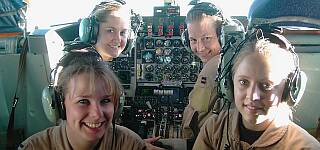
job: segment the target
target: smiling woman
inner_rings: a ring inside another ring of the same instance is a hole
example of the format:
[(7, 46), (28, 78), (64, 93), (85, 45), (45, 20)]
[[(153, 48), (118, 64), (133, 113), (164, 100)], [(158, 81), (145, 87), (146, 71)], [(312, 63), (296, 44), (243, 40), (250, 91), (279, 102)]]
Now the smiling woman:
[[(305, 89), (300, 89), (301, 84), (297, 83), (298, 79), (301, 75), (298, 56), (294, 51), (294, 47), (287, 41), (285, 37), (277, 33), (272, 33), (262, 28), (257, 28), (241, 42), (238, 47), (231, 64), (225, 66), (222, 70), (226, 68), (229, 70), (228, 75), (223, 74), (223, 77), (231, 84), (228, 88), (232, 94), (233, 99), (230, 101), (235, 102), (236, 109), (230, 109), (230, 103), (227, 110), (223, 110), (217, 115), (212, 115), (206, 122), (201, 129), (193, 148), (198, 149), (253, 149), (257, 148), (266, 149), (320, 149), (320, 143), (303, 129), (290, 120), (291, 112), (290, 108), (299, 102), (299, 94)], [(226, 95), (222, 91), (221, 95)], [(278, 63), (280, 62), (288, 62), (286, 63)]]
[(146, 148), (144, 141), (134, 132), (122, 126), (115, 125), (115, 117), (119, 108), (119, 100), (123, 90), (121, 84), (117, 78), (102, 59), (95, 49), (74, 50), (68, 53), (60, 60), (59, 64), (62, 69), (58, 74), (57, 85), (53, 85), (52, 89), (55, 94), (53, 97), (53, 102), (59, 111), (59, 116), (63, 121), (59, 126), (51, 127), (30, 137), (21, 144), (18, 149), (50, 149), (54, 148), (59, 149), (112, 149), (114, 150), (123, 149), (142, 150)]

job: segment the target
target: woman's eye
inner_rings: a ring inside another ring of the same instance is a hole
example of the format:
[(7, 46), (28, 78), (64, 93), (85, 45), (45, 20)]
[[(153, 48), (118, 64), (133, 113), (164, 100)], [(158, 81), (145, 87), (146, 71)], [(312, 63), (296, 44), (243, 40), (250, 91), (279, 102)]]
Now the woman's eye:
[(105, 30), (108, 32), (111, 33), (115, 32), (114, 31), (114, 30), (110, 28), (109, 28)]
[(123, 31), (119, 33), (121, 34), (119, 35), (123, 36), (127, 36), (128, 35), (128, 31)]
[(110, 103), (112, 101), (109, 99), (104, 99), (100, 101), (102, 102), (100, 103), (105, 104)]
[(246, 80), (239, 80), (239, 84), (242, 86), (247, 86), (248, 85), (248, 81)]
[(204, 37), (205, 42), (206, 41), (209, 41), (213, 38), (211, 37)]
[(196, 40), (194, 39), (189, 39), (191, 43), (196, 43)]
[(88, 99), (82, 99), (78, 101), (78, 103), (83, 104), (89, 104), (90, 103)]
[(273, 87), (274, 86), (268, 83), (266, 83), (262, 84), (262, 86), (263, 90), (267, 91), (272, 90)]

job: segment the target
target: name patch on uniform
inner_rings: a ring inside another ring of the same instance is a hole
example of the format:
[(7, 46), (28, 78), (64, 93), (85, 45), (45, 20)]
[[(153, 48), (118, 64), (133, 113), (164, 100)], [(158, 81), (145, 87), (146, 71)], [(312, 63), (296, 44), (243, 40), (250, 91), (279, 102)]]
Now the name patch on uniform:
[(203, 84), (207, 84), (206, 83), (207, 78), (206, 77), (202, 77), (201, 79), (201, 83)]

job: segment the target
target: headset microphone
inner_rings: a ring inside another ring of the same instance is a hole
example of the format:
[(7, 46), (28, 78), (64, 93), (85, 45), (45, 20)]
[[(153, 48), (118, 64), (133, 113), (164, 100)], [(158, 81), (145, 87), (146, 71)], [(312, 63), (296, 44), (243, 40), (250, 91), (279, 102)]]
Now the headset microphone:
[(234, 44), (236, 41), (235, 37), (232, 36), (229, 40), (228, 42), (227, 40), (227, 42), (223, 48), (222, 47), (220, 54), (221, 52), (222, 56), (226, 54), (225, 53), (229, 50), (230, 46)]

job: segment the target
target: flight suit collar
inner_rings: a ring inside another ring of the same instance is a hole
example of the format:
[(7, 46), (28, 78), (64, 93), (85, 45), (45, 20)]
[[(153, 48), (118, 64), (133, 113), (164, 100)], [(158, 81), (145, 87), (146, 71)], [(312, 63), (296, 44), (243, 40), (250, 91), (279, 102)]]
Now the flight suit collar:
[(231, 118), (229, 114), (230, 119), (232, 118), (231, 125), (231, 132), (228, 133), (230, 136), (232, 138), (230, 139), (236, 143), (233, 144), (238, 145), (240, 144), (238, 143), (245, 144), (240, 147), (266, 147), (274, 144), (281, 140), (285, 135), (288, 130), (288, 123), (285, 123), (281, 125), (276, 125), (275, 121), (272, 121), (265, 131), (264, 132), (258, 139), (259, 140), (255, 141), (252, 145), (249, 145), (248, 143), (241, 141), (240, 142), (240, 137), (239, 128), (241, 115), (239, 111), (236, 108), (235, 111), (233, 113), (231, 112), (233, 116)]

